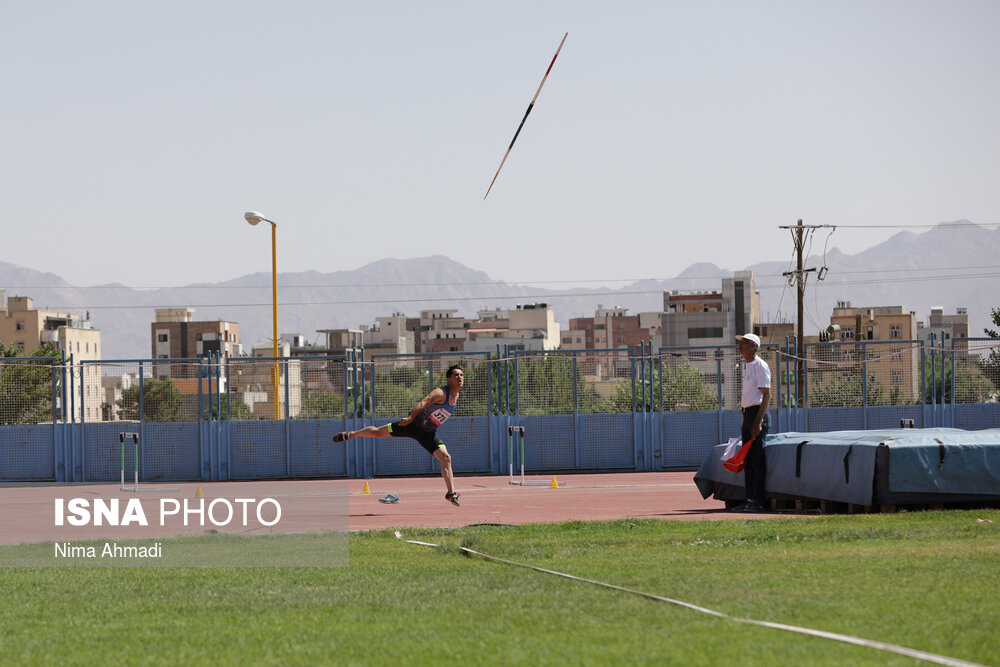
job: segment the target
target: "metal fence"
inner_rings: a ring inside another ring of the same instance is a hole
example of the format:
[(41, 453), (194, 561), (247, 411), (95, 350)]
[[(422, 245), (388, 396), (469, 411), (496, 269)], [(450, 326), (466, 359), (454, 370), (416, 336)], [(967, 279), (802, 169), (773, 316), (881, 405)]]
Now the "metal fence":
[[(738, 433), (742, 359), (733, 346), (653, 349), (647, 344), (638, 349), (460, 354), (396, 355), (343, 357), (154, 359), (70, 363), (50, 358), (0, 359), (0, 480), (108, 481), (120, 474), (119, 433), (127, 431), (141, 434), (140, 471), (143, 479), (241, 479), (437, 473), (437, 462), (405, 439), (357, 439), (333, 447), (335, 432), (401, 419), (436, 386), (444, 385), (447, 367), (458, 362), (464, 368), (465, 382), (455, 414), (442, 432), (459, 473), (499, 474), (522, 463), (510, 442), (509, 425), (526, 427), (524, 465), (528, 471), (591, 470), (649, 470), (698, 466), (712, 446)], [(772, 371), (772, 432), (897, 428), (903, 418), (920, 427), (949, 426), (973, 430), (1000, 426), (1000, 339), (957, 339), (947, 346), (910, 341), (868, 341), (807, 344), (801, 353), (768, 345), (760, 352)]]

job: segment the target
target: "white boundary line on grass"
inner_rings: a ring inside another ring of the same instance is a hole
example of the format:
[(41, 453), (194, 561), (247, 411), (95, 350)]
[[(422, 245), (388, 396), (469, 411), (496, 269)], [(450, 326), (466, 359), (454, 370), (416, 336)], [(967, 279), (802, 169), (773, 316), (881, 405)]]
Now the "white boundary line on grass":
[[(683, 607), (731, 621), (793, 632), (891, 652), (926, 661), (951, 667), (987, 667), (978, 663), (970, 662), (896, 645), (841, 634), (784, 624), (737, 617), (686, 602), (589, 579), (500, 558), (483, 553), (464, 547), (458, 547), (463, 552), (500, 563), (520, 567), (577, 581), (596, 585)], [(411, 544), (436, 548), (440, 545), (414, 540), (405, 540)], [(401, 535), (397, 530), (396, 537), (401, 539)]]

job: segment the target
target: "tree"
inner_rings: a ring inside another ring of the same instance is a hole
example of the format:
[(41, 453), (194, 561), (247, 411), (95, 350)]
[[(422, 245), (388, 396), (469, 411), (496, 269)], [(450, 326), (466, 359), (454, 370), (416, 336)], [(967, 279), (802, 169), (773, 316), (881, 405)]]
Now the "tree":
[(299, 414), (297, 419), (311, 419), (340, 418), (344, 416), (344, 398), (342, 395), (327, 393), (320, 393), (309, 397), (304, 400)]
[(714, 410), (718, 408), (718, 398), (715, 386), (705, 381), (701, 373), (694, 367), (686, 363), (676, 367), (665, 367), (663, 378), (663, 387), (664, 395), (662, 405), (662, 410), (671, 411), (682, 408), (693, 411)]
[[(660, 369), (652, 369), (647, 378), (648, 387), (644, 393), (637, 381), (635, 392), (636, 409), (642, 410), (642, 396), (646, 397), (646, 410), (652, 410), (658, 405), (662, 411), (688, 410), (693, 411), (714, 410), (718, 408), (718, 399), (716, 387), (705, 380), (697, 368), (685, 363), (676, 367), (663, 367), (662, 372), (662, 401), (660, 394)], [(623, 381), (617, 385), (614, 392), (604, 403), (604, 412), (631, 412), (633, 408), (633, 387), (631, 381)]]
[[(964, 363), (954, 364), (952, 359), (940, 354), (926, 356), (924, 364), (924, 374), (925, 380), (924, 403), (976, 403), (990, 401), (995, 393), (988, 380), (977, 373), (973, 373), (969, 366)], [(954, 400), (952, 396), (952, 376), (954, 372)], [(934, 375), (932, 379), (932, 368)]]
[(61, 358), (53, 343), (45, 343), (28, 357), (24, 357), (13, 345), (6, 347), (0, 342), (0, 358), (17, 358), (18, 361), (4, 363), (0, 360), (0, 424), (35, 424), (54, 421), (53, 395), (58, 393), (61, 382), (57, 375), (55, 388), (53, 388), (53, 374), (51, 365)]
[[(181, 410), (183, 399), (179, 391), (173, 383), (167, 380), (161, 380), (154, 378), (144, 379), (142, 396), (143, 410), (142, 420), (153, 422), (173, 422), (182, 421)], [(136, 421), (140, 420), (139, 411), (139, 384), (134, 384), (122, 392), (122, 397), (117, 403), (120, 409), (120, 419), (127, 421)]]
[[(859, 367), (853, 370), (849, 376), (839, 376), (828, 382), (814, 388), (810, 388), (808, 398), (809, 407), (858, 407), (863, 405), (872, 406), (884, 406), (892, 404), (892, 400), (884, 386), (874, 381), (868, 381), (867, 386), (867, 400), (865, 400), (865, 388), (861, 368)], [(895, 394), (898, 400), (899, 392), (895, 390)]]
[[(243, 421), (252, 419), (252, 410), (242, 400), (237, 394), (229, 394), (228, 400), (224, 395), (221, 400), (221, 420)], [(215, 400), (208, 400), (209, 404), (202, 410), (202, 419), (207, 420), (218, 418), (219, 406)]]
[[(979, 369), (985, 377), (992, 383), (995, 388), (1000, 389), (1000, 350), (993, 348), (987, 356), (977, 358), (977, 364)], [(1000, 308), (994, 308), (991, 312), (991, 318), (995, 326), (1000, 327)], [(1000, 333), (996, 330), (988, 328), (984, 328), (984, 333), (991, 338), (995, 339), (1000, 338)]]
[[(578, 380), (574, 377), (572, 357), (565, 355), (548, 354), (520, 356), (517, 360), (517, 407), (520, 415), (537, 415), (572, 414), (574, 410), (574, 386)], [(576, 396), (580, 406), (594, 405), (598, 403), (598, 397), (595, 390), (585, 383), (581, 383), (576, 388)], [(509, 381), (511, 385), (511, 402), (514, 402), (513, 377)]]

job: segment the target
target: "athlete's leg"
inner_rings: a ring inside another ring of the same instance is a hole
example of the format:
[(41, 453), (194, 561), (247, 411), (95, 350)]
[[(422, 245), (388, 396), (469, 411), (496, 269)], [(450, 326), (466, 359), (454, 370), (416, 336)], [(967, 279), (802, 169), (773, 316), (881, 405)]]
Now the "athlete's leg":
[(447, 488), (447, 492), (450, 494), (454, 493), (454, 489), (452, 463), (452, 459), (445, 446), (441, 445), (432, 455), (440, 462), (441, 468), (441, 473)]
[(390, 437), (391, 433), (388, 425), (377, 427), (370, 425), (356, 431), (346, 431), (335, 434), (333, 438), (334, 442), (340, 442), (358, 437), (385, 438)]

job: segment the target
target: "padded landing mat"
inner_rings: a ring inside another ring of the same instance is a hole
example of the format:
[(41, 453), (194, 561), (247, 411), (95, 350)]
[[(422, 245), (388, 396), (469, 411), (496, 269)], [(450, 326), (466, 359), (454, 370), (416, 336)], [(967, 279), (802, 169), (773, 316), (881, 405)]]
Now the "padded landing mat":
[[(946, 428), (776, 434), (768, 438), (765, 447), (767, 466), (766, 488), (769, 496), (786, 496), (864, 505), (949, 502), (983, 500), (1000, 501), (1000, 429), (974, 431)], [(716, 445), (695, 476), (695, 482), (705, 499), (712, 495), (719, 500), (743, 500), (743, 473), (731, 473), (723, 468), (721, 457), (726, 445)]]

